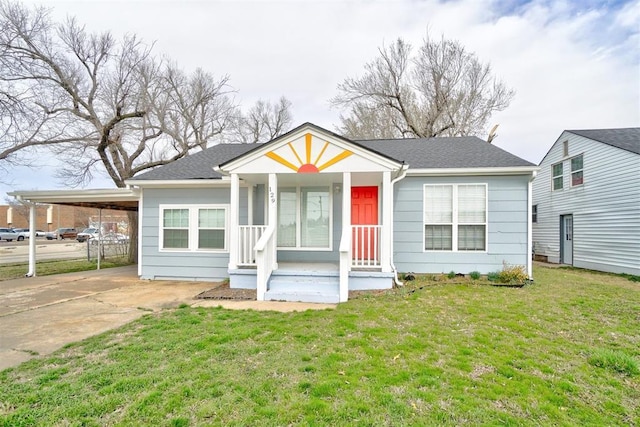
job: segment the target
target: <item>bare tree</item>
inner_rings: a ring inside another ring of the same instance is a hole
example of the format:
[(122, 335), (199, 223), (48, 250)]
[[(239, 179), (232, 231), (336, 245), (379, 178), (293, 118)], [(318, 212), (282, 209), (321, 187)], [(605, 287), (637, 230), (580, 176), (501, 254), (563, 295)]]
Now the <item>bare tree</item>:
[(284, 133), (289, 130), (292, 122), (292, 115), (290, 111), (291, 102), (283, 96), (278, 102), (273, 104), (269, 101), (259, 100), (244, 114), (239, 108), (236, 113), (236, 117), (228, 138), (228, 142), (237, 143), (250, 143), (267, 142)]
[[(188, 76), (168, 62), (155, 60), (151, 53), (152, 47), (144, 44), (134, 36), (129, 36), (118, 42), (108, 33), (90, 34), (72, 18), (61, 24), (52, 23), (46, 10), (41, 8), (28, 9), (18, 3), (0, 2), (0, 89), (9, 95), (1, 98), (7, 102), (18, 102), (33, 116), (8, 116), (12, 127), (10, 133), (16, 136), (5, 151), (14, 154), (17, 150), (46, 144), (56, 146), (56, 152), (70, 166), (60, 172), (71, 186), (86, 182), (96, 170), (104, 170), (117, 187), (125, 187), (124, 181), (142, 171), (173, 161), (209, 144), (225, 129), (235, 108), (228, 93), (227, 77), (216, 79), (200, 70)], [(130, 223), (131, 235), (130, 258), (136, 260), (137, 218), (131, 214)]]
[(437, 42), (427, 36), (416, 55), (412, 55), (412, 47), (400, 38), (389, 47), (379, 48), (380, 56), (365, 65), (365, 74), (358, 78), (347, 78), (338, 86), (339, 94), (331, 100), (332, 105), (348, 110), (341, 117), (340, 132), (349, 137), (363, 139), (371, 138), (455, 136), (484, 134), (487, 121), (493, 112), (504, 110), (509, 104), (514, 95), (513, 90), (507, 88), (503, 82), (492, 76), (490, 65), (479, 62), (475, 54), (468, 52), (459, 42), (442, 38)]

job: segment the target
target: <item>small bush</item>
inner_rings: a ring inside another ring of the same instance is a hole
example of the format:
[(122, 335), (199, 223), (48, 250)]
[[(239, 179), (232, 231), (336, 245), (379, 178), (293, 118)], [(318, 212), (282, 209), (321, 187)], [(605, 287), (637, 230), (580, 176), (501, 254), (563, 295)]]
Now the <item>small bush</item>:
[(454, 272), (453, 270), (449, 272), (447, 276), (450, 279), (452, 279), (456, 277), (456, 275), (455, 270)]
[(477, 271), (473, 271), (469, 273), (469, 276), (474, 280), (479, 280), (481, 278), (481, 274)]
[(588, 359), (589, 364), (594, 366), (608, 369), (620, 373), (632, 376), (640, 374), (640, 369), (636, 360), (632, 357), (622, 351), (617, 351), (605, 349), (599, 349), (594, 351), (592, 355)]
[(492, 282), (496, 282), (496, 283), (500, 282), (500, 272), (496, 272), (491, 272), (487, 274), (487, 279)]
[(528, 279), (528, 275), (524, 266), (520, 265), (511, 265), (504, 263), (503, 269), (498, 274), (498, 282), (506, 284), (520, 284), (525, 283)]

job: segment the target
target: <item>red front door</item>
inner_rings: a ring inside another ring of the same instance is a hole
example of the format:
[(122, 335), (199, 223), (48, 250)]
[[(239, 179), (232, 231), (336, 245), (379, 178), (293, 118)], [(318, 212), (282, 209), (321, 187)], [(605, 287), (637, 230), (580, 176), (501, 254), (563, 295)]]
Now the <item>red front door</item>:
[[(368, 186), (366, 187), (351, 187), (351, 224), (355, 226), (360, 225), (378, 225), (378, 186)], [(375, 260), (377, 257), (377, 236), (376, 229), (365, 227), (354, 227), (352, 237), (353, 252), (353, 257), (360, 260)]]

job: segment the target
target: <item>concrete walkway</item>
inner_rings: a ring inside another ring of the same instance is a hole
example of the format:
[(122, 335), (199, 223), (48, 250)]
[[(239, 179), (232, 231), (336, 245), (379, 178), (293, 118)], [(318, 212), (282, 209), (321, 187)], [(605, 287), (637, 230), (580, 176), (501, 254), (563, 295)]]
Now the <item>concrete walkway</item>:
[(67, 344), (116, 328), (134, 320), (149, 312), (178, 307), (181, 303), (201, 307), (222, 307), (230, 309), (242, 309), (288, 311), (332, 308), (336, 305), (279, 302), (195, 300), (195, 296), (213, 286), (210, 282), (147, 281), (138, 279), (136, 265), (102, 270), (39, 277), (0, 281), (0, 370), (17, 365), (38, 355), (47, 355)]

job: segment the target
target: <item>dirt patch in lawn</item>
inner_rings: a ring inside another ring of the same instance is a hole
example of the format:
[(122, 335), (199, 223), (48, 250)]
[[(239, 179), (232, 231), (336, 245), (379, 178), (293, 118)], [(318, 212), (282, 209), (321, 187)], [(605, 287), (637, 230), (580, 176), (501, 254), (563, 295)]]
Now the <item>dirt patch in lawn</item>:
[(226, 300), (257, 300), (256, 290), (252, 289), (231, 289), (228, 282), (221, 282), (216, 284), (215, 284), (213, 288), (196, 295), (196, 299)]

